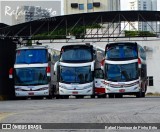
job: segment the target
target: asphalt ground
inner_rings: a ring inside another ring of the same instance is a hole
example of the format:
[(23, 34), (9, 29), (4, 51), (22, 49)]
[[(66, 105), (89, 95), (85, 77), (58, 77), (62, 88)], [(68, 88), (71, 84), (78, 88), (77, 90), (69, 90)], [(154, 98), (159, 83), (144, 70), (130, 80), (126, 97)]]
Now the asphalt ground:
[[(160, 97), (148, 96), (144, 98), (137, 98), (134, 96), (128, 96), (121, 98), (112, 98), (114, 99), (107, 98), (103, 99), (103, 98), (97, 99), (99, 98), (93, 99), (87, 97), (83, 99), (76, 99), (72, 97), (69, 99), (36, 99), (18, 100), (0, 101), (0, 123), (7, 124), (5, 123), (20, 124), (26, 124), (31, 123), (46, 125), (56, 125), (53, 123), (61, 123), (62, 127), (62, 130), (58, 128), (59, 129), (53, 129), (47, 128), (46, 132), (47, 131), (73, 132), (82, 131), (90, 132), (112, 131), (160, 131), (160, 129), (158, 130), (153, 129), (147, 130), (148, 129), (142, 130), (144, 129), (138, 130), (115, 130), (117, 129), (107, 130), (103, 129), (101, 130), (93, 128), (87, 129), (63, 129), (63, 127), (66, 127), (64, 123), (72, 123), (68, 125), (75, 125), (79, 124), (78, 128), (79, 127), (83, 128), (83, 123), (90, 123), (87, 125), (93, 125), (93, 123), (103, 123), (112, 124), (119, 123), (126, 124), (130, 123), (131, 126), (139, 123), (160, 123)], [(0, 130), (1, 131), (23, 131), (16, 128), (16, 130)], [(22, 130), (25, 131), (38, 131), (36, 130)], [(45, 131), (43, 130), (37, 130), (40, 131)]]

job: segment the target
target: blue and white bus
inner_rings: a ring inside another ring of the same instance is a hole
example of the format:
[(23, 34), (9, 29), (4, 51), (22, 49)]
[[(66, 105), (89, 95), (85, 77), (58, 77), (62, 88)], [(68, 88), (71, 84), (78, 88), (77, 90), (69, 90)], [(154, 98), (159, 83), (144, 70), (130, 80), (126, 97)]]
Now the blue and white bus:
[(124, 95), (128, 95), (133, 94), (131, 95), (136, 95), (136, 97), (145, 97), (145, 93), (147, 89), (147, 74), (146, 59), (146, 55), (145, 51), (141, 46), (136, 43), (132, 42), (118, 42), (116, 43), (110, 43), (106, 45), (105, 52), (105, 58), (103, 67), (104, 73), (104, 83), (106, 87), (106, 94), (108, 94), (110, 99), (111, 98), (117, 97), (121, 97)]
[(51, 66), (52, 64), (50, 60), (51, 58), (48, 47), (44, 46), (28, 46), (26, 47), (22, 47), (17, 49), (16, 52), (16, 58), (14, 66), (14, 68), (11, 68), (9, 72), (9, 78), (13, 78), (14, 79), (15, 95), (17, 97), (41, 97), (52, 98), (53, 94), (53, 86), (51, 83)]

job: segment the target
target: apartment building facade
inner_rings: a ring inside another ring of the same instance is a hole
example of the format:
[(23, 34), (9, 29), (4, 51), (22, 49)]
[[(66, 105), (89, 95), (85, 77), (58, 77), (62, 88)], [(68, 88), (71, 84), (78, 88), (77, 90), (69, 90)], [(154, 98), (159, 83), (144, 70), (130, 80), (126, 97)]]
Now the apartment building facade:
[[(132, 11), (136, 10), (151, 11), (157, 11), (157, 0), (128, 0), (128, 10), (134, 10)], [(157, 32), (158, 32), (157, 23), (155, 22), (142, 22), (138, 21), (140, 22), (133, 22), (125, 27), (127, 28), (125, 29), (130, 30), (146, 31), (154, 32), (152, 33)]]
[(120, 0), (63, 0), (64, 10), (64, 15), (71, 14), (85, 13), (92, 12), (110, 11), (116, 11), (120, 10)]

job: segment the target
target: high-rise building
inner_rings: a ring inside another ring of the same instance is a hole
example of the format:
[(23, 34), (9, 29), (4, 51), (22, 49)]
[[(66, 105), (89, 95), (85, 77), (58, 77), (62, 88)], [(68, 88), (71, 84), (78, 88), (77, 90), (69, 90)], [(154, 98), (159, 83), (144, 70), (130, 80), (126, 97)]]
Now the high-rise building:
[(71, 14), (84, 13), (93, 12), (108, 11), (119, 11), (120, 9), (120, 0), (63, 0), (64, 10), (64, 15)]
[(16, 24), (27, 22), (39, 19), (46, 18), (50, 17), (50, 14), (47, 10), (43, 9), (39, 6), (21, 6), (18, 10), (17, 14), (13, 15), (12, 18), (12, 23), (13, 25)]
[[(128, 6), (129, 10), (136, 10), (151, 11), (157, 11), (157, 0), (129, 0), (128, 2)], [(129, 29), (127, 30), (132, 30), (145, 31), (156, 32), (157, 30), (156, 22), (133, 22), (125, 28)]]

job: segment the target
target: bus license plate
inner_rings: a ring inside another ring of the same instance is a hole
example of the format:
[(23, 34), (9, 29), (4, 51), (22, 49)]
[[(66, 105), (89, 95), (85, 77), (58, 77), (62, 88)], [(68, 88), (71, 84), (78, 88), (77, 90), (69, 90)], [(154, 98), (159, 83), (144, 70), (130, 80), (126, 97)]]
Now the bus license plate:
[(125, 89), (120, 89), (119, 91), (120, 93), (124, 93), (125, 91)]
[(33, 91), (32, 93), (28, 93), (28, 95), (33, 96), (34, 95)]
[(78, 92), (72, 92), (72, 94), (78, 94)]

